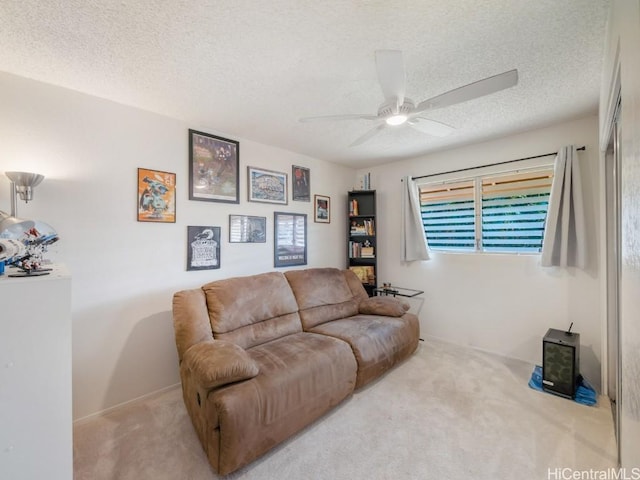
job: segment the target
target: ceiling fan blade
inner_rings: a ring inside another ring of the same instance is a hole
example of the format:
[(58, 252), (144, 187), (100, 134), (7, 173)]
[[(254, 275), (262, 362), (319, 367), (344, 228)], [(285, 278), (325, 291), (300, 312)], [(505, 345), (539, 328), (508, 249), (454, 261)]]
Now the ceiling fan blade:
[(440, 108), (460, 103), (487, 95), (516, 85), (518, 81), (518, 71), (515, 69), (460, 87), (424, 101), (418, 104), (414, 113), (419, 113), (428, 110)]
[(352, 147), (360, 145), (368, 140), (373, 137), (385, 128), (386, 124), (385, 123), (381, 123), (381, 124), (374, 128), (375, 129), (370, 130), (350, 144), (349, 146)]
[(404, 103), (406, 83), (406, 77), (402, 52), (398, 50), (378, 50), (375, 52), (377, 73), (380, 85), (386, 101), (391, 105), (396, 105), (393, 113), (397, 114), (400, 106)]
[(441, 137), (447, 136), (455, 130), (455, 128), (443, 123), (428, 119), (420, 117), (415, 117), (407, 122), (409, 126), (421, 132), (432, 136)]
[(299, 119), (299, 121), (305, 123), (309, 122), (322, 121), (349, 120), (355, 120), (359, 119), (370, 120), (378, 120), (378, 115), (360, 114), (343, 114), (341, 115), (330, 115), (324, 116), (304, 117)]

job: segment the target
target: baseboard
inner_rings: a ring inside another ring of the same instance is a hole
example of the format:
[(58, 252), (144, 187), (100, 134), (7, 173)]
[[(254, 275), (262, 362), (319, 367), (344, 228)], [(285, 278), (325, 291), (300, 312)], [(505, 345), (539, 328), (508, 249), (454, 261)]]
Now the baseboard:
[(159, 395), (173, 389), (180, 387), (181, 383), (177, 383), (154, 391), (135, 398), (96, 412), (74, 420), (72, 425), (79, 425), (91, 420), (108, 414), (125, 406), (144, 401), (154, 396)]
[(507, 355), (477, 346), (473, 345), (459, 343), (443, 338), (431, 335), (426, 335), (425, 338), (427, 340), (432, 340), (457, 346), (467, 348), (499, 357), (510, 360), (524, 363), (533, 367), (535, 363), (525, 359), (520, 358)]

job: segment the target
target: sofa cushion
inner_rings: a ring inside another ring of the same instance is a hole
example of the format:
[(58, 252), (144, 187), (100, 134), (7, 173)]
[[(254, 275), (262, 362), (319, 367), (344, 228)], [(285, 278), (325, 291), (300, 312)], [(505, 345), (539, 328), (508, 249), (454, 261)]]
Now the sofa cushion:
[(209, 283), (202, 287), (205, 294), (211, 327), (215, 339), (225, 340), (235, 343), (245, 349), (291, 334), (302, 331), (296, 300), (287, 281), (281, 272), (270, 272), (251, 276), (232, 278)]
[(357, 314), (359, 299), (355, 297), (343, 271), (335, 268), (313, 268), (309, 269), (287, 271), (285, 274), (299, 307), (299, 314), (305, 331), (309, 330), (318, 325), (330, 321), (351, 316)]
[(355, 385), (357, 365), (349, 344), (335, 338), (309, 333), (298, 333), (251, 348), (247, 352), (259, 367), (260, 372), (255, 378), (215, 390), (206, 400), (215, 403), (219, 416), (219, 443), (218, 472), (223, 475), (234, 470), (260, 455), (306, 426), (351, 394)]
[(220, 340), (198, 343), (188, 349), (184, 356), (184, 363), (191, 371), (200, 388), (205, 389), (212, 389), (216, 387), (252, 378), (259, 374), (259, 369), (254, 360), (250, 358), (247, 352), (236, 344)]
[(411, 355), (417, 347), (419, 339), (419, 325), (417, 316), (409, 313), (401, 317), (395, 317), (368, 315), (357, 315), (347, 318), (325, 323), (315, 327), (310, 331), (335, 337), (345, 341), (350, 344), (358, 364), (358, 374), (356, 384), (357, 389), (376, 379), (393, 366)]
[(359, 314), (378, 315), (395, 317), (399, 317), (405, 314), (409, 307), (407, 303), (403, 302), (396, 298), (387, 296), (377, 296), (362, 300), (359, 304)]
[(351, 270), (342, 270), (342, 273), (346, 281), (349, 286), (351, 291), (354, 298), (359, 302), (365, 299), (369, 298), (368, 294), (364, 287), (362, 282), (358, 276)]
[(186, 290), (175, 293), (173, 299), (173, 317), (176, 345), (180, 362), (182, 362), (184, 354), (190, 347), (200, 342), (213, 340), (213, 336), (212, 332), (206, 304), (206, 298), (201, 288), (196, 289)]

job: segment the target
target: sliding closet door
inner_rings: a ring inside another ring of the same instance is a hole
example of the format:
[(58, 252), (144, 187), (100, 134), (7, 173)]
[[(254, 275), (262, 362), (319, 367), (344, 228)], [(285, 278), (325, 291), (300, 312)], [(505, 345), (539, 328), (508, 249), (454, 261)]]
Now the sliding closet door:
[(619, 333), (620, 323), (620, 273), (621, 269), (620, 228), (620, 134), (619, 120), (620, 103), (618, 102), (605, 159), (606, 187), (606, 200), (607, 284), (607, 390), (612, 406), (616, 436), (619, 446), (620, 414), (619, 396), (620, 388), (620, 337)]

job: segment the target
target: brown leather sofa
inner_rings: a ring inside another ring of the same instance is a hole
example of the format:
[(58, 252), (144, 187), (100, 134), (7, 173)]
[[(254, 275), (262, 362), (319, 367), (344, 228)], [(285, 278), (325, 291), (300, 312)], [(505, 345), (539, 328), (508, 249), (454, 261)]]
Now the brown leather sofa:
[(332, 268), (314, 268), (226, 279), (209, 283), (200, 288), (176, 293), (173, 300), (173, 315), (184, 401), (196, 431), (211, 464), (219, 474), (225, 475), (249, 463), (321, 416), (361, 387), (371, 382), (415, 351), (420, 336), (417, 316), (406, 312), (409, 307), (390, 297), (369, 297), (354, 272)]

